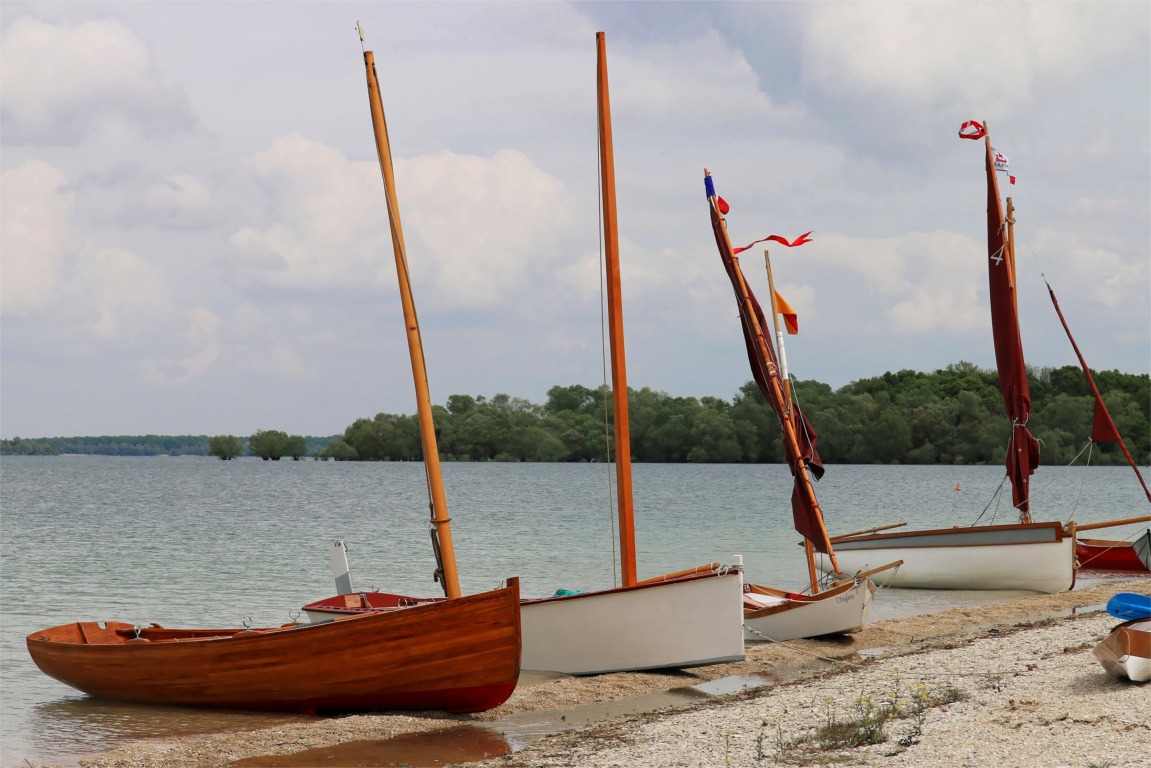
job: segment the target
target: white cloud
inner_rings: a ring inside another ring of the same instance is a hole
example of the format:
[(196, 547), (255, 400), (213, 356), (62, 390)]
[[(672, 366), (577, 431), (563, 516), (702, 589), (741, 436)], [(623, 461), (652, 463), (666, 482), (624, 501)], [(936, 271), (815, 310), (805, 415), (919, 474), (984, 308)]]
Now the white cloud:
[[(852, 238), (839, 235), (826, 235), (819, 238), (818, 258), (811, 263), (811, 273), (818, 276), (822, 286), (817, 293), (820, 312), (840, 330), (857, 332), (864, 328), (886, 333), (919, 335), (938, 332), (961, 333), (987, 325), (987, 314), (982, 304), (986, 278), (984, 269), (985, 247), (968, 237), (948, 232), (911, 232), (903, 236), (884, 238)], [(885, 307), (878, 316), (867, 314), (878, 307)]]
[(123, 344), (153, 335), (158, 318), (170, 313), (171, 299), (168, 283), (162, 272), (130, 251), (108, 247), (90, 247), (84, 249), (77, 263), (74, 280), (69, 282), (69, 300), (86, 307), (88, 330), (99, 338)]
[(762, 131), (766, 119), (799, 120), (807, 115), (802, 103), (778, 104), (763, 90), (758, 74), (741, 51), (735, 50), (712, 29), (699, 36), (673, 42), (621, 47), (612, 51), (609, 67), (612, 103), (627, 104), (627, 114), (637, 120), (645, 132), (713, 131), (720, 119), (731, 130), (733, 126), (756, 126)]
[(115, 20), (87, 21), (71, 27), (51, 25), (27, 15), (9, 25), (0, 54), (0, 69), (4, 71), (2, 117), (6, 143), (36, 142), (69, 144), (79, 142), (99, 118), (118, 117), (164, 132), (191, 124), (183, 96), (160, 83), (146, 45), (133, 31)]
[(3, 173), (0, 200), (0, 310), (6, 314), (31, 314), (51, 306), (58, 296), (58, 284), (63, 260), (70, 236), (70, 219), (74, 196), (67, 188), (66, 178), (63, 172), (45, 162), (32, 160)]
[[(522, 289), (533, 262), (549, 262), (549, 246), (567, 220), (560, 181), (538, 169), (523, 153), (502, 150), (490, 158), (459, 155), (445, 150), (435, 155), (394, 159), (398, 204), (414, 282), (428, 281), (438, 302), (459, 307), (491, 305)], [(380, 285), (382, 275), (394, 281), (394, 264), (387, 219), (387, 209), (378, 163), (349, 161), (341, 152), (292, 133), (253, 157), (250, 164), (272, 196), (274, 223), (263, 229), (245, 228), (234, 235), (231, 242), (248, 258), (248, 265), (259, 278), (276, 285), (317, 290), (336, 287), (367, 288)]]
[(173, 229), (191, 229), (201, 227), (210, 222), (214, 207), (211, 191), (203, 182), (191, 175), (179, 172), (153, 184), (144, 191), (143, 206), (154, 223), (160, 226)]
[(373, 184), (371, 163), (352, 163), (339, 151), (294, 133), (276, 139), (268, 148), (249, 159), (248, 164), (268, 193), (273, 223), (262, 229), (247, 226), (234, 234), (230, 240), (247, 260), (246, 265), (255, 279), (283, 287), (317, 290), (377, 285), (379, 260), (387, 243), (386, 207), (378, 170)]
[[(537, 168), (525, 154), (503, 149), (490, 158), (458, 155), (448, 152), (396, 161), (397, 186), (411, 261), (418, 257), (411, 238), (416, 235), (426, 248), (430, 266), (437, 304), (460, 307), (491, 306), (523, 293), (535, 269), (556, 262), (555, 244), (569, 223), (562, 182)], [(420, 266), (412, 264), (413, 273), (422, 271)]]
[(1122, 57), (1138, 51), (1146, 44), (1146, 12), (1136, 3), (1053, 3), (1049, 2), (971, 3), (858, 2), (812, 4), (809, 24), (804, 33), (804, 78), (832, 93), (854, 96), (859, 99), (906, 100), (925, 105), (980, 109), (980, 113), (1004, 117), (1032, 109), (1039, 87), (1067, 88)]

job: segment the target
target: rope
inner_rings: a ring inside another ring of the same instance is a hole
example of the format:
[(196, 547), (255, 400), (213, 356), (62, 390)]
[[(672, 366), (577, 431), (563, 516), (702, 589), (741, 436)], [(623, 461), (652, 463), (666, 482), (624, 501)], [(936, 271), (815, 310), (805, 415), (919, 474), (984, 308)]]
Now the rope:
[[(607, 336), (605, 325), (606, 264), (605, 259), (603, 207), (603, 185), (597, 184), (598, 205), (599, 247), (600, 302), (601, 366), (602, 372), (603, 414), (604, 438), (606, 463), (605, 468), (607, 484), (609, 521), (611, 533), (613, 584), (620, 584), (620, 554), (617, 546), (619, 539), (616, 529), (615, 493), (613, 483), (612, 469), (614, 465), (610, 430), (608, 400), (605, 394), (611, 391), (608, 383)], [(597, 137), (597, 162), (598, 178), (602, 178), (602, 158), (599, 153)]]
[(999, 503), (1003, 496), (1004, 488), (1007, 482), (1007, 477), (1005, 474), (1000, 482), (999, 486), (995, 489), (990, 500), (973, 523), (972, 526), (977, 525), (994, 503), (996, 508), (992, 515), (988, 525), (994, 524), (998, 511)]

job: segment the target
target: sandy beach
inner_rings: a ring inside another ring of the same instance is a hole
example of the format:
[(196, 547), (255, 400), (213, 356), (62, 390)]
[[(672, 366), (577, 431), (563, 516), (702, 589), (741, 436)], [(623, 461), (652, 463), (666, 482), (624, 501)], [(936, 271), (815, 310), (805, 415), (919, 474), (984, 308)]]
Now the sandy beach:
[[(749, 644), (745, 661), (668, 673), (626, 673), (587, 678), (560, 677), (525, 680), (505, 705), (481, 715), (451, 716), (437, 714), (349, 716), (265, 729), (140, 742), (80, 762), (86, 768), (206, 768), (210, 766), (401, 765), (459, 765), (512, 768), (535, 766), (637, 766), (879, 765), (888, 766), (1146, 766), (1151, 764), (1151, 686), (1108, 677), (1090, 651), (1118, 622), (1101, 608), (1116, 591), (1151, 593), (1151, 576), (1061, 594), (1029, 596), (977, 607), (875, 622), (850, 638)], [(448, 737), (434, 762), (411, 758), (382, 761), (370, 747), (393, 737), (419, 739), (419, 734), (467, 724), (486, 726), (465, 737), (468, 747), (454, 753)], [(662, 706), (579, 726), (579, 717), (560, 718), (600, 707), (606, 713), (639, 697), (734, 678), (760, 684), (724, 695), (698, 695), (669, 705), (657, 696), (646, 701)], [(499, 738), (503, 726), (533, 715), (568, 723), (567, 730), (526, 740)]]

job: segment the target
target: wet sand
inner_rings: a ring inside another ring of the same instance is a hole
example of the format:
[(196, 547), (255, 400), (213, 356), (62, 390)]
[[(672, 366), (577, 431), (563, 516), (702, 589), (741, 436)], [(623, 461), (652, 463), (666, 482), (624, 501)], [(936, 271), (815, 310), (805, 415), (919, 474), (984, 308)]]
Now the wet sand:
[[(987, 658), (1019, 656), (1021, 644), (1070, 642), (1078, 676), (1093, 684), (1112, 685), (1089, 651), (1115, 621), (1100, 609), (1115, 592), (1151, 593), (1151, 576), (1107, 583), (1074, 592), (1029, 596), (980, 606), (875, 622), (848, 638), (749, 644), (745, 661), (666, 673), (623, 673), (593, 677), (526, 677), (507, 703), (481, 715), (455, 716), (432, 713), (350, 716), (263, 729), (138, 742), (108, 753), (79, 761), (86, 768), (198, 768), (211, 766), (338, 765), (429, 765), (462, 764), (490, 766), (630, 765), (640, 753), (648, 765), (768, 765), (762, 730), (742, 758), (733, 755), (731, 736), (760, 713), (753, 708), (787, 696), (823, 700), (830, 684), (858, 686), (850, 677), (882, 663), (912, 666), (916, 657), (938, 666), (937, 657), (977, 651)], [(644, 696), (733, 677), (769, 680), (775, 684), (722, 696), (700, 696), (678, 700), (656, 696), (645, 703), (658, 708), (571, 730), (578, 717), (560, 721), (563, 712), (578, 713), (595, 703), (606, 714)], [(1126, 685), (1125, 694), (1092, 699), (1095, 709), (1114, 706), (1122, 711), (1097, 715), (1124, 724), (1132, 717), (1131, 696), (1148, 704), (1125, 732), (1151, 745), (1151, 686)], [(534, 713), (568, 731), (520, 742), (498, 737), (502, 725), (530, 721)], [(689, 730), (704, 730), (727, 745), (716, 758), (714, 742), (693, 755), (679, 730), (660, 731), (693, 717)], [(1066, 665), (1037, 664), (1023, 667), (1036, 677), (1070, 674)], [(402, 736), (414, 749), (381, 757), (381, 741)], [(464, 744), (457, 750), (446, 734), (420, 735), (467, 724), (486, 726), (471, 733), (450, 732)], [(419, 746), (429, 740), (444, 747), (437, 762), (421, 762)], [(930, 764), (929, 730), (925, 728), (920, 756), (918, 764)], [(960, 764), (978, 765), (987, 757), (977, 755)], [(1030, 730), (1017, 728), (1016, 737), (1028, 742)], [(868, 763), (871, 758), (862, 752), (857, 758)], [(1100, 764), (1127, 765), (1121, 760)]]

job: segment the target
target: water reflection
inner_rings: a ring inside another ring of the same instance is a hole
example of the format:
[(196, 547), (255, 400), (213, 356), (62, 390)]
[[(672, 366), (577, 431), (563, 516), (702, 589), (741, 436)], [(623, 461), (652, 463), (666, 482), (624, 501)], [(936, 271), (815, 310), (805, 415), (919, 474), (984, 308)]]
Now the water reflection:
[[(304, 722), (316, 719), (302, 715), (256, 713), (230, 710), (211, 710), (113, 702), (89, 696), (77, 696), (38, 704), (32, 707), (29, 719), (30, 736), (38, 743), (38, 760), (75, 764), (82, 757), (116, 748), (135, 741), (171, 738), (233, 730), (264, 728), (291, 722)], [(62, 745), (55, 749), (49, 745)]]
[(471, 725), (461, 725), (455, 727), (403, 734), (384, 740), (360, 740), (283, 755), (262, 756), (237, 760), (228, 764), (229, 768), (302, 768), (320, 765), (336, 768), (358, 768), (362, 766), (408, 766), (422, 768), (477, 761), (510, 754), (512, 750), (507, 741), (497, 732), (487, 727)]

